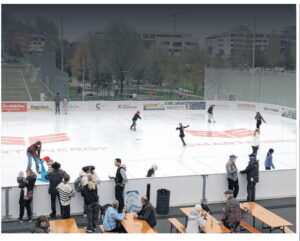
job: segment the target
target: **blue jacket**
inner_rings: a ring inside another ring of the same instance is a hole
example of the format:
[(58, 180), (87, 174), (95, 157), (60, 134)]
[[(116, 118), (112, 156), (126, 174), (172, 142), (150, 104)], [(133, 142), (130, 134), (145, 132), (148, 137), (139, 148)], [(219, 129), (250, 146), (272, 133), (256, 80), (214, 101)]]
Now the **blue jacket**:
[(107, 212), (106, 210), (103, 222), (103, 226), (105, 230), (106, 231), (110, 231), (116, 228), (117, 222), (123, 220), (125, 217), (125, 213), (118, 213), (117, 209), (116, 209), (112, 207), (108, 207)]
[(265, 160), (265, 167), (273, 167), (271, 168), (275, 169), (275, 167), (272, 160), (272, 154), (268, 153)]

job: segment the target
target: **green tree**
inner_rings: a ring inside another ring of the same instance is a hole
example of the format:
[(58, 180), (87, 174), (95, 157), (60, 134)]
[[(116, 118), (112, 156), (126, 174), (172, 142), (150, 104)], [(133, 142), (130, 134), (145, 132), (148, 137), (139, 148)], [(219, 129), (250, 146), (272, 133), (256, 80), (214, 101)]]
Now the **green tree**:
[(271, 35), (270, 33), (269, 41), (268, 45), (265, 51), (266, 60), (266, 64), (267, 66), (272, 68), (277, 67), (279, 66), (281, 61), (280, 56), (281, 58), (280, 45), (280, 37), (274, 30)]

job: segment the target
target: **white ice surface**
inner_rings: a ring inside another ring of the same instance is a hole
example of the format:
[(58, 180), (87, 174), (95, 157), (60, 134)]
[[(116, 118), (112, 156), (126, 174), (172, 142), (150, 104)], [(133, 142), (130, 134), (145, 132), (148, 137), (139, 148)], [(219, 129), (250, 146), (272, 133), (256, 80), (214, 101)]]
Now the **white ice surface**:
[[(186, 133), (185, 139), (187, 146), (183, 146), (179, 137), (179, 132), (175, 130), (179, 122), (190, 125), (189, 130), (216, 131), (224, 131), (232, 129), (244, 128), (254, 130), (255, 126), (254, 112), (240, 111), (227, 111), (215, 110), (216, 123), (208, 125), (205, 111), (171, 111), (142, 111), (141, 115), (142, 119), (137, 121), (137, 132), (129, 130), (134, 112), (130, 111), (73, 112), (66, 115), (57, 115), (47, 112), (13, 113), (2, 113), (2, 136), (25, 137), (26, 145), (2, 145), (1, 178), (3, 186), (17, 185), (16, 178), (19, 171), (27, 168), (26, 148), (29, 146), (28, 137), (38, 136), (59, 133), (66, 133), (70, 139), (69, 141), (49, 143), (43, 144), (41, 157), (49, 156), (55, 161), (61, 163), (62, 169), (66, 170), (71, 176), (71, 181), (75, 180), (81, 168), (86, 165), (94, 165), (98, 174), (102, 180), (108, 179), (108, 175), (115, 175), (114, 159), (119, 157), (127, 167), (127, 173), (129, 178), (145, 177), (147, 171), (154, 163), (159, 166), (155, 176), (170, 176), (218, 173), (225, 173), (225, 164), (230, 154), (239, 156), (236, 163), (239, 170), (244, 169), (248, 162), (248, 154), (252, 153), (251, 144), (244, 141), (251, 141), (251, 137), (235, 138), (201, 137)], [(260, 162), (260, 170), (264, 169), (263, 163), (269, 147), (274, 149), (273, 159), (276, 169), (285, 169), (296, 168), (296, 122), (277, 116), (269, 114), (262, 114), (267, 123), (261, 126), (260, 148), (258, 154)], [(233, 142), (236, 144), (227, 144), (223, 142)], [(207, 143), (206, 146), (195, 145)], [(80, 152), (73, 148), (81, 148)]]

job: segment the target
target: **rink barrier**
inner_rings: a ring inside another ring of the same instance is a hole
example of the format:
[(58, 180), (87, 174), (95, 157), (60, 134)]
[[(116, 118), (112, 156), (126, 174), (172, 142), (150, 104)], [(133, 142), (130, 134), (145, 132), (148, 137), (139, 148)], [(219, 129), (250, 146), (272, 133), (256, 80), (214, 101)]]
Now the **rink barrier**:
[[(138, 110), (149, 111), (187, 111), (198, 110), (206, 111), (211, 104), (215, 104), (215, 110), (236, 110), (255, 111), (277, 115), (292, 119), (296, 119), (296, 109), (287, 107), (263, 103), (239, 101), (221, 101), (205, 100), (201, 101), (197, 100), (192, 101), (69, 101), (68, 112), (85, 111), (134, 111)], [(45, 101), (19, 102), (15, 101), (13, 102), (2, 102), (2, 112), (38, 112), (42, 111), (45, 112), (54, 111), (54, 101)], [(63, 112), (62, 105), (61, 106), (61, 112)]]
[[(228, 188), (227, 183), (227, 176), (224, 172), (220, 174), (208, 174), (183, 176), (143, 178), (129, 179), (128, 183), (125, 188), (125, 192), (129, 190), (138, 190), (141, 195), (146, 195), (147, 184), (151, 184), (151, 189), (150, 194), (151, 198), (151, 202), (155, 208), (157, 195), (157, 190), (162, 188), (170, 190), (170, 207), (193, 205), (200, 202), (211, 203), (220, 203), (225, 201), (224, 192)], [(256, 186), (256, 199), (269, 199), (291, 197), (296, 197), (296, 169), (288, 169), (284, 170), (260, 171), (259, 183)], [(17, 219), (19, 214), (19, 200), (20, 190), (17, 185), (12, 187), (2, 187), (2, 221), (8, 221)], [(49, 215), (51, 211), (50, 195), (48, 193), (48, 185), (37, 185), (34, 191), (33, 205), (32, 203), (34, 217), (41, 215)], [(99, 196), (99, 203), (103, 205), (110, 203), (114, 200), (114, 190), (115, 182), (108, 180), (102, 181), (98, 184)], [(80, 194), (76, 192), (75, 198), (71, 202), (71, 215), (83, 214), (83, 199)], [(247, 195), (246, 190), (247, 184), (246, 175), (238, 174), (240, 188), (238, 196), (238, 200), (245, 200)], [(57, 210), (59, 215), (60, 210), (57, 201)]]

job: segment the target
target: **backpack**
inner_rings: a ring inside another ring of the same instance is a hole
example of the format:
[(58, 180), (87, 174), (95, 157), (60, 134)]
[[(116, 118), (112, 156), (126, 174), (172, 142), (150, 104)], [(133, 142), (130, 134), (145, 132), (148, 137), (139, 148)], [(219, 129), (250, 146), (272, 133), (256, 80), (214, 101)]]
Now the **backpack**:
[(206, 203), (201, 203), (201, 206), (203, 210), (204, 210), (209, 214), (211, 214), (211, 210), (209, 209), (208, 205), (204, 204)]
[(74, 187), (77, 192), (81, 192), (82, 190), (82, 181), (81, 183), (82, 177), (81, 176), (77, 177), (77, 178), (74, 183)]

